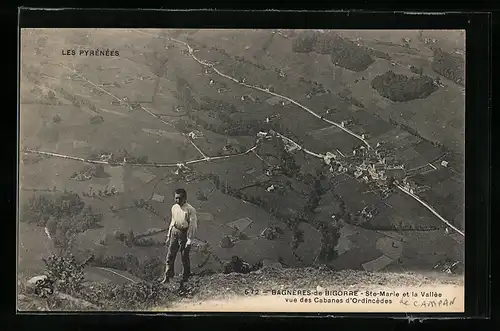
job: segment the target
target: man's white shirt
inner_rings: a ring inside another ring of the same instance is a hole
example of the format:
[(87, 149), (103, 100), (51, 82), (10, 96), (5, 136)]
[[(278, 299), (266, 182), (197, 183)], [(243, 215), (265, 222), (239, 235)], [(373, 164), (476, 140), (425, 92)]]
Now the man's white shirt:
[(187, 240), (188, 240), (187, 244), (190, 244), (194, 236), (197, 229), (197, 220), (196, 209), (187, 202), (182, 206), (177, 205), (179, 204), (174, 204), (171, 209), (171, 213), (172, 217), (171, 222), (169, 229), (169, 234), (173, 226), (175, 225), (179, 228), (187, 228)]

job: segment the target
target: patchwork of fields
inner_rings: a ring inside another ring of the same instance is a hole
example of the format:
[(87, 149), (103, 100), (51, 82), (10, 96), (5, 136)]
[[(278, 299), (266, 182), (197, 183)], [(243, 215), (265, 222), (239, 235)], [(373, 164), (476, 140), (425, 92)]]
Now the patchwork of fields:
[[(417, 195), (455, 226), (464, 229), (464, 169), (463, 148), (464, 98), (459, 86), (443, 78), (445, 86), (424, 99), (396, 103), (380, 96), (370, 85), (373, 78), (390, 70), (397, 74), (413, 75), (407, 65), (419, 65), (427, 74), (435, 76), (430, 66), (430, 50), (413, 43), (411, 49), (381, 44), (379, 39), (361, 33), (358, 37), (342, 32), (343, 37), (358, 38), (360, 44), (389, 53), (391, 60), (377, 58), (365, 71), (355, 72), (334, 65), (326, 55), (293, 53), (291, 40), (271, 31), (201, 30), (188, 34), (180, 32), (175, 37), (193, 48), (196, 59), (212, 62), (218, 71), (251, 85), (289, 97), (323, 117), (317, 118), (295, 104), (260, 90), (239, 84), (198, 63), (181, 43), (157, 37), (159, 31), (137, 32), (96, 30), (88, 33), (42, 30), (23, 33), (20, 130), (22, 150), (56, 153), (73, 159), (28, 153), (22, 155), (20, 168), (21, 206), (42, 190), (75, 192), (96, 213), (102, 214), (100, 226), (77, 234), (74, 252), (84, 257), (90, 253), (111, 256), (133, 255), (143, 261), (152, 257), (165, 258), (164, 233), (152, 236), (154, 243), (145, 246), (127, 245), (115, 238), (116, 232), (139, 234), (167, 227), (173, 191), (180, 186), (187, 189), (190, 202), (199, 212), (200, 225), (196, 239), (210, 246), (209, 253), (200, 249), (192, 253), (193, 272), (221, 270), (222, 263), (237, 255), (252, 264), (265, 260), (277, 260), (289, 267), (325, 263), (336, 269), (429, 269), (444, 258), (463, 260), (463, 245), (448, 234), (445, 224), (413, 198), (397, 189), (384, 199), (368, 185), (348, 174), (331, 174), (323, 161), (297, 150), (288, 152), (272, 141), (258, 141), (256, 135), (260, 131), (274, 130), (297, 142), (305, 149), (321, 154), (332, 152), (348, 156), (362, 144), (360, 140), (323, 120), (348, 123), (349, 129), (372, 145), (382, 144), (391, 150), (392, 156), (421, 190)], [(20, 270), (41, 269), (40, 258), (50, 240), (43, 232), (43, 227), (20, 222)], [(62, 57), (59, 50), (75, 44), (76, 40), (84, 44), (119, 49), (121, 56), (110, 58)], [(88, 161), (102, 161), (109, 154), (143, 159), (139, 163), (103, 164), (104, 177), (79, 181), (71, 178), (73, 174), (84, 171)], [(335, 225), (338, 231), (334, 260), (317, 262), (327, 236), (322, 225)], [(366, 207), (375, 207), (378, 212), (370, 221), (370, 226), (356, 225), (332, 216), (355, 214)], [(234, 240), (232, 247), (220, 247), (224, 237), (233, 237), (234, 229), (227, 224), (245, 218), (251, 221), (242, 231), (247, 238)], [(260, 235), (273, 226), (283, 230), (272, 240)], [(107, 191), (113, 187), (115, 194), (92, 196), (89, 192)], [(51, 40), (51, 47), (35, 42), (45, 37)], [(187, 163), (187, 174), (176, 167), (176, 163)], [(92, 277), (107, 277), (103, 271), (93, 270)], [(195, 139), (187, 135), (195, 131), (200, 134)], [(304, 237), (296, 244), (298, 231)]]

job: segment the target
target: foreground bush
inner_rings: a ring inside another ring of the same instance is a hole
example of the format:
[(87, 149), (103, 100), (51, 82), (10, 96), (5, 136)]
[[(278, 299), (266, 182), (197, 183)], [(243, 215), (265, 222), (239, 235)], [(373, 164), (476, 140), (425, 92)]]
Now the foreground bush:
[[(45, 274), (47, 278), (30, 291), (24, 288), (20, 291), (23, 295), (31, 295), (31, 300), (35, 305), (47, 307), (43, 309), (70, 310), (90, 309), (88, 307), (96, 307), (100, 310), (147, 310), (158, 305), (166, 306), (171, 301), (174, 295), (171, 290), (157, 283), (140, 282), (118, 285), (85, 281), (83, 269), (90, 259), (80, 264), (72, 255), (63, 256), (53, 255), (44, 260), (46, 269)], [(37, 287), (49, 287), (49, 291), (41, 291), (46, 289)], [(149, 269), (157, 266), (149, 265)]]
[(48, 259), (43, 259), (46, 269), (46, 274), (50, 282), (54, 284), (56, 290), (58, 290), (70, 294), (79, 293), (82, 289), (82, 285), (84, 278), (83, 265), (78, 263), (72, 255), (65, 256), (51, 255)]
[(171, 290), (158, 283), (152, 283), (143, 282), (139, 283), (130, 283), (121, 285), (117, 285), (98, 283), (89, 283), (85, 286), (85, 290), (80, 293), (82, 298), (100, 307), (104, 310), (147, 310), (160, 305), (165, 306), (173, 299), (174, 295)]
[(110, 268), (129, 272), (139, 278), (149, 281), (155, 280), (159, 278), (164, 270), (164, 264), (163, 260), (157, 257), (151, 257), (145, 260), (140, 261), (134, 256), (130, 254), (125, 254), (125, 256), (117, 256), (99, 255), (95, 256), (91, 263), (94, 266)]

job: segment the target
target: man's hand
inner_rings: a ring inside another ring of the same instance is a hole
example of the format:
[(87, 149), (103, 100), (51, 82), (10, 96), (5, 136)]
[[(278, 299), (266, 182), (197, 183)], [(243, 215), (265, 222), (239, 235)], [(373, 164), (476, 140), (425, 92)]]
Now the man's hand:
[(192, 242), (190, 238), (188, 238), (186, 242), (186, 247), (185, 245), (186, 248), (190, 247)]

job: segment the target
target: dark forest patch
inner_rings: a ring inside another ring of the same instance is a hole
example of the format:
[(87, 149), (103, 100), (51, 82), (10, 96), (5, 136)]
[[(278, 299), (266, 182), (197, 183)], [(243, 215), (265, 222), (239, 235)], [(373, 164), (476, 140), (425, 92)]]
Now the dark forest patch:
[(405, 102), (417, 99), (423, 99), (427, 97), (431, 94), (437, 91), (438, 87), (432, 78), (424, 75), (421, 75), (417, 77), (409, 77), (404, 75), (396, 74), (391, 71), (389, 71), (384, 74), (376, 76), (371, 83), (371, 87), (377, 91), (382, 96), (396, 102)]
[(389, 59), (389, 55), (382, 52), (368, 49), (358, 45), (351, 41), (343, 38), (336, 34), (322, 34), (318, 32), (304, 32), (296, 37), (292, 44), (292, 51), (296, 53), (305, 53), (314, 52), (325, 55), (330, 55), (332, 63), (343, 68), (357, 72), (365, 71), (375, 61), (372, 56)]

